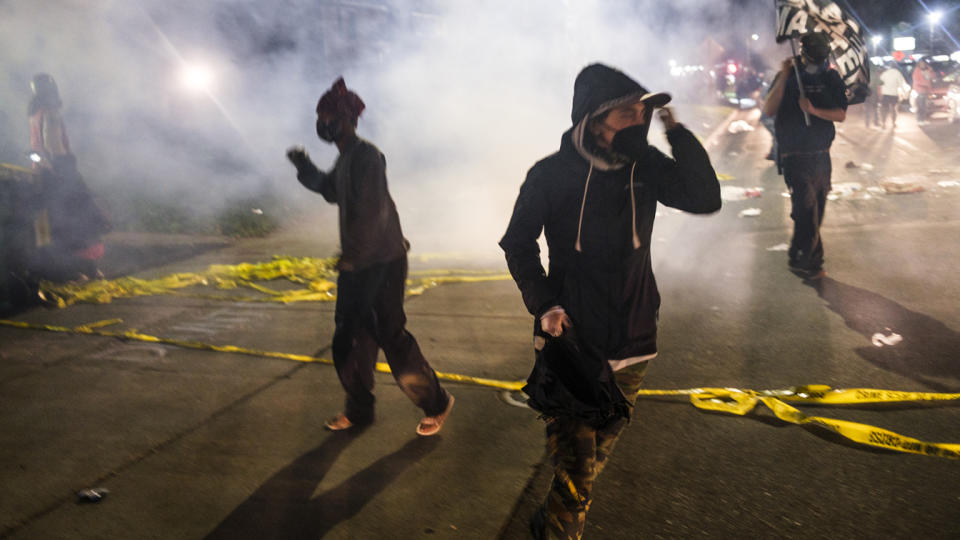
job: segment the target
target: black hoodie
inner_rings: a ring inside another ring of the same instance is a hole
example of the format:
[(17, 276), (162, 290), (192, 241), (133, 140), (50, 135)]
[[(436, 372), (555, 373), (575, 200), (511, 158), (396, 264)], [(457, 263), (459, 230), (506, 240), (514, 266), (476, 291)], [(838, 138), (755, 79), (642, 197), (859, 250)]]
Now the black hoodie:
[[(563, 307), (574, 325), (561, 339), (572, 340), (574, 355), (597, 380), (582, 380), (582, 385), (608, 384), (612, 379), (608, 361), (653, 356), (656, 352), (656, 322), (660, 299), (650, 263), (650, 241), (657, 202), (692, 213), (712, 213), (721, 207), (719, 183), (705, 150), (692, 133), (680, 124), (667, 132), (674, 159), (651, 146), (640, 160), (624, 164), (609, 163), (590, 153), (583, 143), (586, 122), (595, 115), (627, 100), (649, 95), (644, 88), (619, 71), (597, 64), (585, 68), (575, 85), (572, 128), (563, 134), (559, 151), (532, 166), (521, 188), (510, 223), (500, 245), (529, 312), (536, 317), (535, 330), (538, 345), (555, 339), (540, 332), (539, 317), (555, 304)], [(525, 391), (531, 398), (531, 406), (547, 415), (578, 414), (578, 406), (561, 411), (546, 402), (559, 403), (564, 400), (543, 393), (552, 370), (549, 360), (539, 357)], [(549, 248), (549, 273), (541, 266), (537, 239), (543, 231)], [(610, 404), (586, 404), (602, 408)], [(584, 395), (597, 395), (597, 391), (587, 391)]]

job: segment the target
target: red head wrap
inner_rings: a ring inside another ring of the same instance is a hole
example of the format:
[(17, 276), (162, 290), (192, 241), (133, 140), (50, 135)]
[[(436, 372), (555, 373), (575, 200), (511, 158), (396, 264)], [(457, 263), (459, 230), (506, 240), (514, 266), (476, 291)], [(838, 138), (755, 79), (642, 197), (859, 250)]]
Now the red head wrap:
[(318, 114), (324, 112), (346, 117), (355, 122), (365, 108), (365, 104), (357, 94), (347, 89), (343, 78), (341, 76), (326, 93), (319, 99), (316, 110)]

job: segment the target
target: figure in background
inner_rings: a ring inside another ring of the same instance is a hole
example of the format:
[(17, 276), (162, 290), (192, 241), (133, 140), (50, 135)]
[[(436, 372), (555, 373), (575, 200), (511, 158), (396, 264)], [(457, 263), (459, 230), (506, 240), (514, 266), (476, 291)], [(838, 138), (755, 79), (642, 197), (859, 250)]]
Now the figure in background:
[[(518, 196), (508, 228), (500, 243), (528, 311), (534, 316), (535, 364), (523, 390), (529, 397), (528, 405), (545, 417), (547, 446), (554, 469), (553, 484), (542, 506), (530, 520), (534, 538), (581, 538), (595, 480), (607, 463), (613, 447), (630, 418), (649, 361), (657, 356), (656, 328), (660, 298), (651, 267), (651, 235), (658, 203), (696, 214), (713, 213), (721, 208), (720, 186), (708, 156), (696, 136), (675, 120), (671, 110), (662, 108), (660, 114), (673, 155), (672, 159), (648, 143), (647, 136), (654, 110), (670, 102), (668, 93), (652, 93), (620, 71), (598, 63), (585, 67), (575, 79), (571, 127), (562, 136), (559, 151), (539, 161), (529, 171)], [(549, 252), (549, 272), (543, 271), (537, 239), (544, 232)]]
[(100, 237), (110, 229), (110, 223), (97, 205), (78, 170), (75, 157), (72, 153), (60, 110), (62, 106), (57, 84), (49, 74), (41, 73), (33, 77), (31, 84), (33, 94), (28, 110), (30, 129), (31, 157), (34, 169), (40, 176), (40, 205), (42, 209), (37, 228), (37, 241), (41, 258), (35, 266), (41, 277), (58, 281), (83, 280), (101, 276), (96, 264), (106, 251)]
[(454, 397), (441, 387), (434, 371), (423, 356), (416, 340), (405, 328), (406, 318), (403, 308), (409, 244), (403, 236), (396, 208), (388, 190), (385, 158), (378, 148), (356, 134), (357, 120), (366, 106), (357, 94), (349, 90), (341, 77), (320, 99), (317, 105), (316, 131), (321, 140), (336, 145), (339, 155), (331, 172), (319, 171), (302, 147), (291, 148), (286, 154), (297, 170), (297, 178), (306, 188), (321, 194), (328, 202), (338, 205), (341, 253), (337, 266), (339, 270), (332, 351), (335, 367), (346, 394), (345, 409), (325, 423), (327, 430), (339, 431), (369, 424), (374, 420), (374, 371), (379, 346), (383, 350), (397, 384), (410, 400), (426, 414), (415, 429), (419, 435), (430, 436), (439, 432), (454, 403)]
[(880, 84), (879, 75), (879, 71), (874, 63), (870, 61), (869, 65), (869, 90), (863, 103), (864, 119), (864, 124), (866, 128), (880, 128), (879, 115), (879, 100), (880, 102), (879, 91)]
[(803, 35), (801, 39), (801, 56), (785, 59), (764, 106), (764, 112), (777, 118), (775, 127), (780, 153), (779, 166), (791, 195), (794, 229), (788, 254), (788, 263), (791, 270), (809, 280), (823, 277), (824, 253), (820, 233), (828, 194), (831, 188), (832, 165), (829, 151), (835, 136), (834, 122), (843, 122), (846, 117), (847, 102), (845, 85), (838, 72), (829, 66), (828, 59), (830, 52), (829, 40), (824, 34), (817, 32)]
[(929, 114), (928, 105), (929, 95), (932, 91), (934, 82), (935, 73), (925, 57), (917, 63), (912, 75), (913, 90), (917, 92), (916, 109), (916, 117), (918, 125), (927, 125)]
[(891, 61), (886, 66), (879, 79), (880, 111), (880, 125), (881, 129), (885, 129), (888, 117), (891, 117), (891, 124), (892, 128), (896, 128), (897, 124), (897, 111), (899, 104), (910, 91), (910, 87), (903, 75), (898, 68), (895, 63)]

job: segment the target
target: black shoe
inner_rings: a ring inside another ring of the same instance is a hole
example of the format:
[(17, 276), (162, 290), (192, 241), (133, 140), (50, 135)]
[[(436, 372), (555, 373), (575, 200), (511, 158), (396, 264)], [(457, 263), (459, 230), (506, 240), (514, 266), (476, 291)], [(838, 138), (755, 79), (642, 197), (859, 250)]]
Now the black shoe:
[(823, 278), (826, 274), (821, 265), (810, 267), (801, 265), (798, 261), (792, 259), (789, 263), (789, 268), (791, 272), (805, 280), (818, 280)]

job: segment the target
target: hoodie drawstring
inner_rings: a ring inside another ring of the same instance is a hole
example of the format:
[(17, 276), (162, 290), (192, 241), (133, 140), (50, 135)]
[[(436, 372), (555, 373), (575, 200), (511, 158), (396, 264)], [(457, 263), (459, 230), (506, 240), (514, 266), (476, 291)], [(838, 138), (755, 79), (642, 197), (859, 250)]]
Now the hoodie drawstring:
[[(632, 220), (632, 237), (634, 249), (639, 249), (642, 245), (637, 231), (636, 218), (636, 209), (635, 192), (633, 179), (637, 163), (633, 161), (628, 179), (630, 185)], [(582, 252), (581, 245), (581, 239), (582, 223), (584, 214), (586, 198), (593, 169), (593, 164), (591, 161), (586, 180), (585, 185), (578, 222), (578, 227), (577, 236), (575, 244), (575, 251)]]
[(630, 185), (631, 199), (632, 221), (633, 245), (634, 249), (638, 249), (642, 246), (638, 235), (636, 223), (636, 208), (634, 184), (634, 172), (637, 164), (635, 160), (632, 164), (630, 174), (628, 181)]
[(591, 160), (590, 164), (584, 190), (578, 224), (577, 238), (575, 244), (575, 251), (581, 252), (581, 245), (580, 241), (581, 237), (582, 222), (584, 213), (585, 203), (590, 180), (594, 166)]

